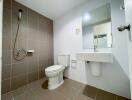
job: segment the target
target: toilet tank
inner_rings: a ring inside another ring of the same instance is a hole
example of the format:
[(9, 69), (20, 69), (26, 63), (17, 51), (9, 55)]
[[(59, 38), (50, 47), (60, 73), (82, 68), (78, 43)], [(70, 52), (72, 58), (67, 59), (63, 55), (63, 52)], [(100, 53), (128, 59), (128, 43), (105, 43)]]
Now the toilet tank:
[(70, 66), (70, 55), (66, 54), (61, 54), (59, 55), (58, 56), (58, 64), (61, 65), (65, 66), (66, 67)]

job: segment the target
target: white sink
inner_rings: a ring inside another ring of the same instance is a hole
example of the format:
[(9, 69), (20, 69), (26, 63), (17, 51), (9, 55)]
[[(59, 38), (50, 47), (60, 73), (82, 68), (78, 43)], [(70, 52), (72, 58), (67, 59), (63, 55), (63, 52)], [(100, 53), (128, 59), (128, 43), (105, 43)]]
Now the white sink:
[(98, 62), (111, 63), (113, 62), (113, 56), (111, 52), (80, 52), (78, 53), (77, 54), (77, 60), (86, 61)]

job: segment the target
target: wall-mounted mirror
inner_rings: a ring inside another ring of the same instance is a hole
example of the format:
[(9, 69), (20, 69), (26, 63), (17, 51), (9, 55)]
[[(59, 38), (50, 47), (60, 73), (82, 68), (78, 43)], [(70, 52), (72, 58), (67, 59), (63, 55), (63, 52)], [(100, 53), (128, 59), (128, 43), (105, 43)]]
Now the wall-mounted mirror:
[(111, 13), (110, 4), (108, 3), (95, 9), (83, 15), (82, 19), (82, 23), (83, 39), (83, 48), (86, 49), (94, 48), (95, 45), (98, 48), (108, 48), (112, 47), (112, 34), (111, 23), (112, 25), (111, 20)]

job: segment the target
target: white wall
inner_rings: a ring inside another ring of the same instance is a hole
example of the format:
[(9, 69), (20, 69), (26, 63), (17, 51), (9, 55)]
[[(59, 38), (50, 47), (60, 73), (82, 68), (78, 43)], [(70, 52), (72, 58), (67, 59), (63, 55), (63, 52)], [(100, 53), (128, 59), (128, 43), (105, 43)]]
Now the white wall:
[[(108, 50), (111, 51), (112, 51), (115, 58), (113, 64), (101, 64), (102, 66), (102, 75), (99, 77), (93, 77), (90, 72), (90, 69), (88, 64), (87, 63), (85, 67), (85, 62), (81, 62), (79, 61), (77, 62), (77, 66), (75, 67), (70, 66), (66, 71), (65, 74), (67, 77), (80, 82), (99, 88), (116, 94), (126, 97), (130, 98), (130, 91), (128, 75), (127, 53), (126, 36), (125, 34), (121, 36), (122, 33), (119, 33), (116, 28), (120, 23), (123, 20), (119, 20), (120, 14), (122, 13), (118, 13), (119, 9), (119, 5), (115, 5), (122, 2), (124, 0), (111, 0), (112, 4), (113, 4), (112, 9), (112, 21), (114, 21), (113, 24), (113, 48)], [(80, 7), (74, 9), (70, 12), (60, 18), (56, 19), (54, 22), (54, 51), (55, 65), (57, 62), (57, 55), (60, 53), (70, 53), (71, 55), (71, 60), (77, 59), (76, 58), (76, 53), (80, 52), (81, 51), (85, 51), (83, 50), (82, 31), (82, 21), (81, 16), (87, 11), (89, 11), (100, 6), (104, 3), (106, 3), (105, 0), (90, 0), (92, 1), (88, 1), (88, 3), (83, 5)], [(80, 33), (76, 33), (75, 29), (77, 28), (80, 28), (81, 32)], [(87, 51), (91, 51), (89, 48), (88, 50), (84, 50)]]
[[(128, 32), (128, 51), (129, 65), (129, 69), (130, 77), (131, 91), (131, 99), (132, 97), (132, 29), (131, 32)], [(131, 14), (132, 10), (132, 0), (126, 0), (124, 1), (125, 5), (125, 11), (126, 19), (126, 23), (127, 23), (131, 24), (132, 27), (132, 13)]]
[(0, 0), (0, 100), (1, 100), (1, 75), (2, 71), (1, 73), (2, 66), (1, 62), (2, 63), (1, 59), (2, 55), (2, 20), (3, 12), (2, 14), (3, 8), (3, 0)]
[(111, 7), (112, 13), (111, 11), (112, 20), (112, 24), (113, 40), (113, 52), (115, 57), (119, 63), (120, 65), (123, 69), (128, 77), (129, 77), (129, 73), (128, 60), (128, 49), (127, 44), (128, 46), (127, 41), (127, 33), (126, 31), (122, 32), (119, 32), (117, 29), (117, 27), (121, 26), (119, 25), (124, 25), (125, 23), (125, 12), (122, 10), (120, 10), (120, 6), (123, 5), (124, 0), (111, 0)]

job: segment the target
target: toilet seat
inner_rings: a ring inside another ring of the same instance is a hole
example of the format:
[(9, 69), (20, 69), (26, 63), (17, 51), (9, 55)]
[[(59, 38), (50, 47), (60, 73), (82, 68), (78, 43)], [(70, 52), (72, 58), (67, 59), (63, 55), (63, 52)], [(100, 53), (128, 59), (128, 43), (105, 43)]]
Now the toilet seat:
[(65, 69), (66, 68), (62, 65), (55, 65), (51, 66), (45, 69), (45, 72), (46, 76), (51, 77), (55, 77), (53, 76), (57, 75)]
[(51, 66), (45, 69), (46, 72), (56, 72), (60, 71), (64, 69), (63, 65), (55, 65)]
[(55, 65), (51, 66), (45, 69), (45, 73), (48, 78), (48, 89), (50, 90), (54, 90), (55, 89), (64, 83), (63, 77), (63, 73), (65, 68), (63, 65)]

